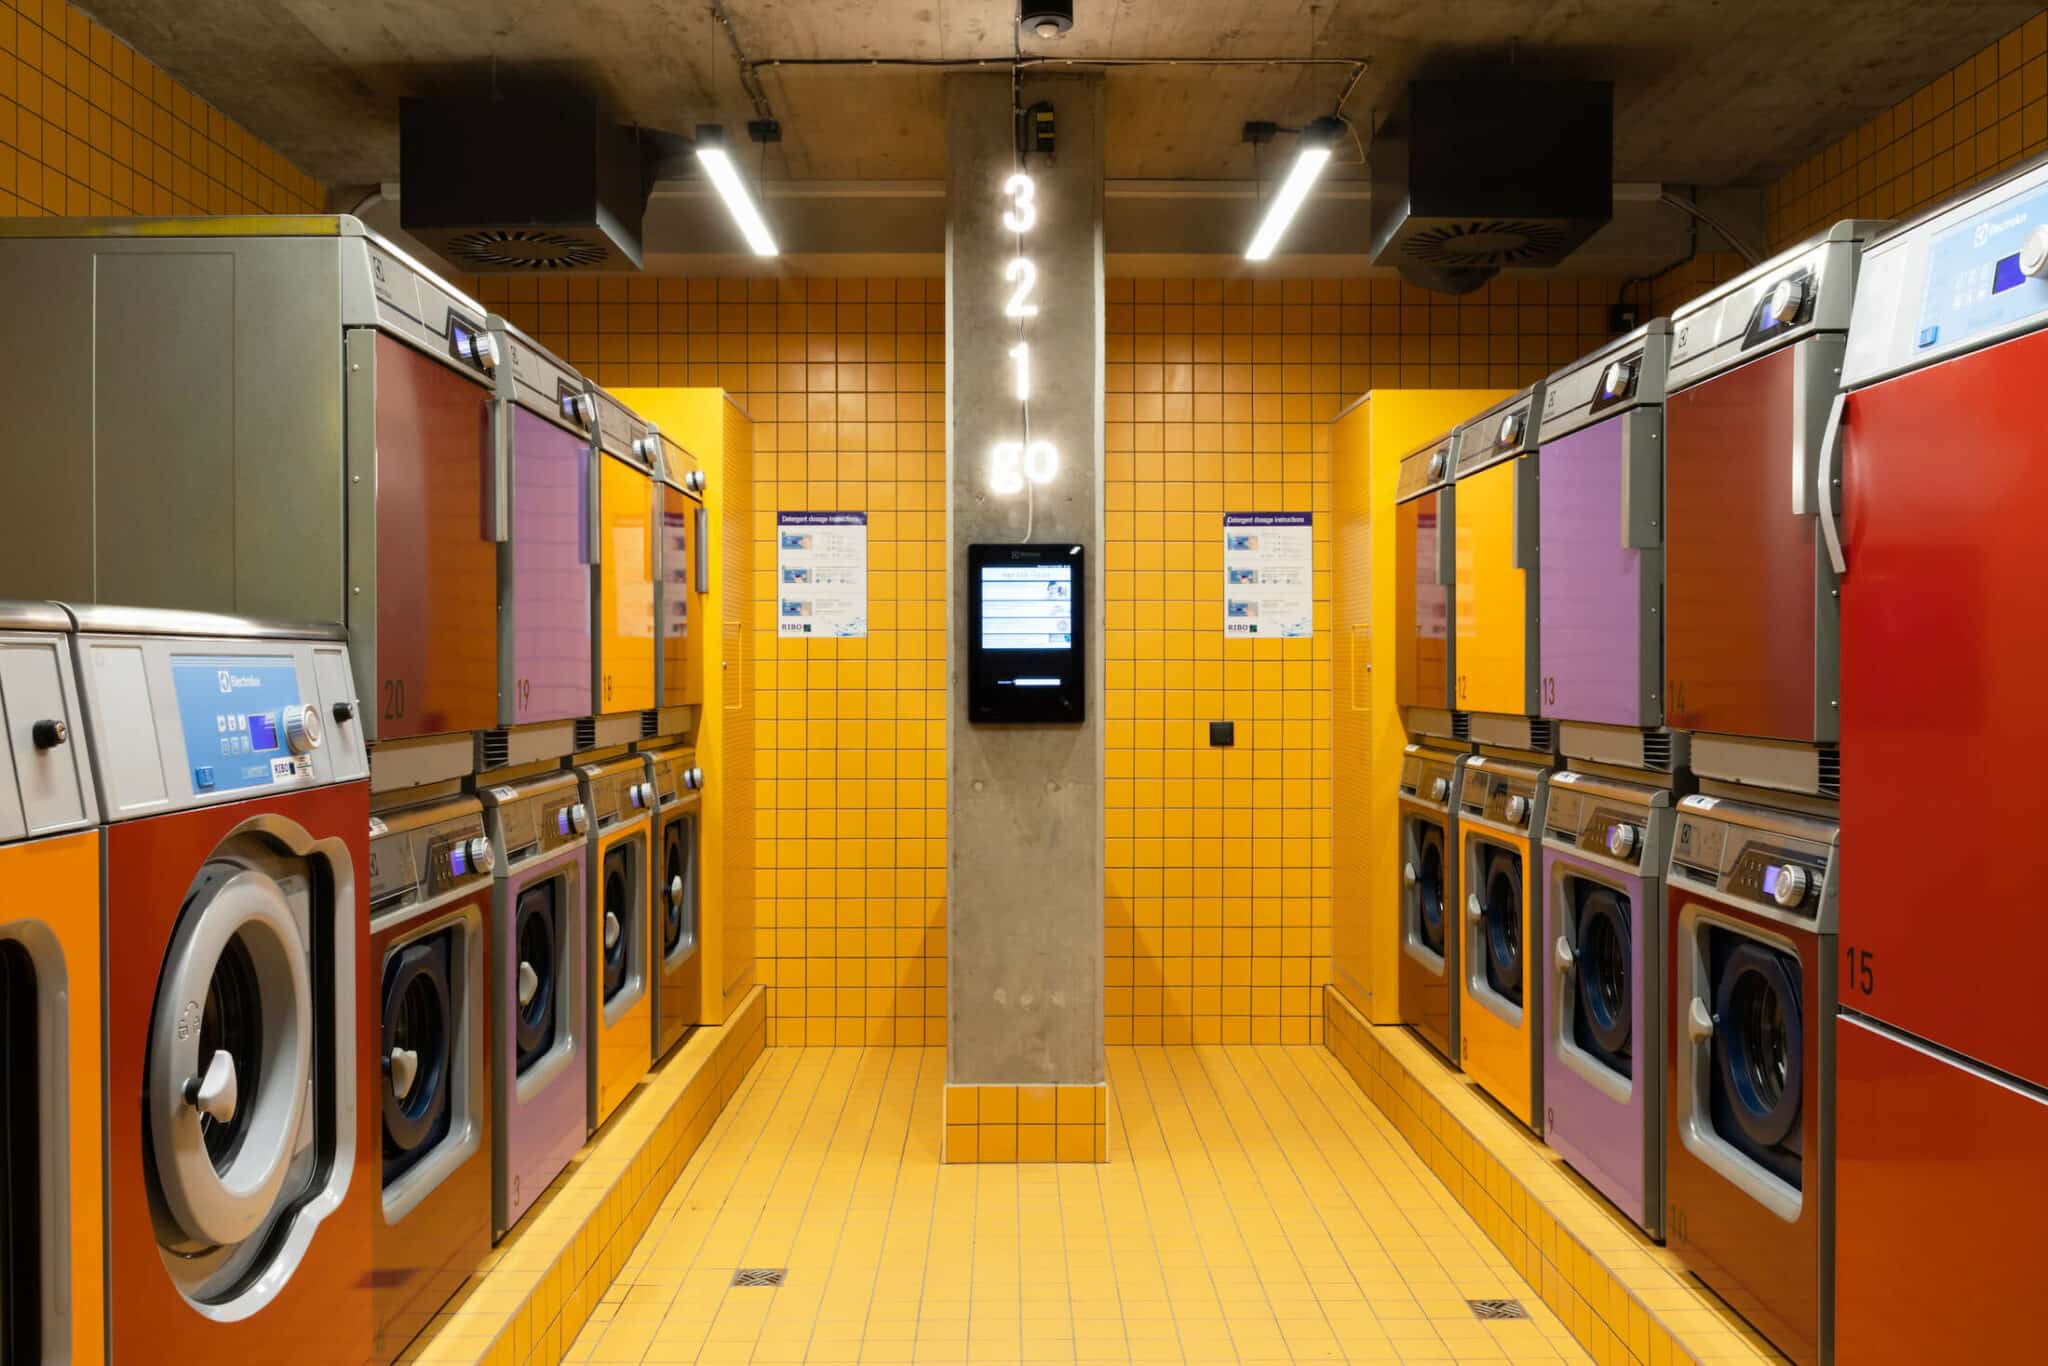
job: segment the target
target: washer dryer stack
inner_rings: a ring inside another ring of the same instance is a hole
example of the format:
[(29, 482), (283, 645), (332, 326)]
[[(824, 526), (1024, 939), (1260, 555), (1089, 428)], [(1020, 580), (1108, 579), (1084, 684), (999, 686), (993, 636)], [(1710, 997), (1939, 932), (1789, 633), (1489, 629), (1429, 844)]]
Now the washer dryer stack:
[(588, 390), (595, 404), (599, 457), (594, 461), (589, 499), (596, 566), (592, 603), (596, 652), (594, 664), (594, 732), (579, 749), (628, 743), (642, 738), (642, 714), (656, 707), (656, 471), (660, 462), (660, 442), (652, 425), (595, 383)]
[(105, 1268), (102, 1237), (101, 854), (97, 802), (75, 676), (69, 616), (48, 604), (0, 603), (0, 715), (7, 741), (0, 751), (0, 947), (0, 1362), (93, 1362), (104, 1361)]
[(126, 1099), (107, 1113), (108, 1347), (111, 1359), (362, 1363), (372, 1352), (372, 1224), (377, 1184), (358, 1159), (376, 1150), (375, 1109), (361, 1093), (359, 1062), (373, 1047), (368, 1006), (367, 758), (350, 655), (338, 632), (164, 611), (75, 608), (77, 665), (104, 819), (108, 1093)]
[(361, 1094), (375, 1098), (381, 1121), (380, 1181), (372, 1237), (376, 1361), (393, 1361), (481, 1264), (491, 1245), (490, 1055), (487, 1027), (488, 967), (493, 855), (477, 798), (459, 795), (376, 814), (369, 827), (370, 969), (376, 1001), (377, 1045), (363, 1057)]
[(1500, 402), (1456, 430), (1454, 450), (1456, 489), (1453, 705), (1465, 718), (1474, 743), (1531, 751), (1551, 750), (1548, 726), (1537, 721), (1539, 669), (1537, 452), (1544, 386), (1539, 383)]

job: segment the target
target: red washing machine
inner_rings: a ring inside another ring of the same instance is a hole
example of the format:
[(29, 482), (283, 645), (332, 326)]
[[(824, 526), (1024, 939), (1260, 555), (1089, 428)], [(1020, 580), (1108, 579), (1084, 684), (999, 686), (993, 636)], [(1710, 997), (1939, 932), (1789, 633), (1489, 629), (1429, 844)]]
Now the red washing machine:
[(106, 829), (109, 1358), (119, 1362), (198, 1360), (359, 1366), (371, 1355), (371, 1211), (375, 1196), (376, 1109), (359, 1094), (357, 1060), (372, 1047), (367, 987), (367, 760), (347, 646), (337, 633), (176, 612), (78, 608), (76, 653)]
[[(1839, 1321), (1845, 1361), (1996, 1360), (2038, 1355), (2033, 1307), (2040, 1257), (2027, 1232), (2048, 1210), (2038, 1168), (2048, 1148), (2048, 1018), (2034, 982), (2011, 974), (2036, 951), (2039, 893), (2037, 824), (2019, 815), (2048, 732), (2041, 694), (2048, 638), (2026, 597), (2040, 578), (2042, 511), (2048, 508), (2048, 437), (2036, 404), (2048, 362), (2048, 163), (2039, 162), (1961, 197), (1872, 244), (1867, 254), (1819, 487), (1821, 526), (1842, 584), (1842, 1001), (1844, 1012), (1839, 1153), (1842, 1205)], [(1989, 796), (1988, 816), (1949, 816), (1960, 794)], [(1899, 1230), (1911, 1230), (1912, 1257), (1900, 1256)]]
[(1877, 225), (1846, 221), (1815, 240), (1766, 262), (1674, 312), (1665, 421), (1666, 725), (1695, 733), (1691, 760), (1701, 776), (1814, 793), (1831, 790), (1836, 777), (1820, 750), (1838, 739), (1838, 627), (1834, 577), (1823, 552), (1816, 517), (1813, 471), (1830, 402), (1837, 387), (1860, 250)]

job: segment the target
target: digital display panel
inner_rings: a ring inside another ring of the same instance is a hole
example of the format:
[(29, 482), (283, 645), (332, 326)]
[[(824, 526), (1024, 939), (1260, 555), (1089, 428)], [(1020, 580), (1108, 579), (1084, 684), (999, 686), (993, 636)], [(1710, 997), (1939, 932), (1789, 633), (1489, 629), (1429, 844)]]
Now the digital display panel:
[(1762, 878), (1762, 888), (1766, 895), (1775, 895), (1781, 869), (1779, 865), (1767, 865), (1764, 870)]
[(1085, 618), (1086, 571), (1083, 546), (1068, 544), (971, 545), (968, 549), (969, 720), (978, 723), (1073, 723), (1085, 720), (1086, 635)]
[(1996, 263), (1992, 289), (1993, 294), (2003, 293), (2023, 283), (2026, 277), (2020, 265), (2019, 253), (2014, 253), (2001, 259)]
[(250, 739), (252, 752), (263, 752), (278, 749), (278, 739), (275, 717), (268, 713), (256, 713), (246, 717), (247, 732)]

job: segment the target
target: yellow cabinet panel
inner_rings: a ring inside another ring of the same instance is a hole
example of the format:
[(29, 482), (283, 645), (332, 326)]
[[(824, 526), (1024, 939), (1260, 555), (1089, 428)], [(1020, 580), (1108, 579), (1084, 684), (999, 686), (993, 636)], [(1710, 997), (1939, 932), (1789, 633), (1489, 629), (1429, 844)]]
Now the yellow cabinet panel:
[[(1518, 715), (1531, 712), (1529, 656), (1532, 578), (1520, 565), (1516, 545), (1517, 531), (1533, 532), (1533, 457), (1518, 457), (1461, 478), (1456, 485), (1455, 568), (1456, 708), (1465, 711)], [(1518, 517), (1518, 500), (1527, 503)]]

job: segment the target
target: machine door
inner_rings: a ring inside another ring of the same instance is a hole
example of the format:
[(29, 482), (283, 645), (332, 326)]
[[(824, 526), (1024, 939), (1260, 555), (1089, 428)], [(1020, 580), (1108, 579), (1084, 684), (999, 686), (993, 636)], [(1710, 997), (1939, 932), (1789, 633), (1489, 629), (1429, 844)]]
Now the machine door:
[(512, 417), (512, 578), (509, 587), (513, 627), (509, 724), (517, 725), (592, 715), (592, 619), (588, 565), (594, 556), (587, 542), (588, 461), (593, 458), (589, 442), (525, 409), (515, 407)]
[(373, 721), (379, 741), (490, 728), (496, 724), (496, 550), (484, 529), (484, 467), (489, 458), (488, 393), (447, 366), (379, 333), (375, 351), (376, 602)]
[(1817, 520), (1793, 510), (1795, 386), (1806, 341), (1774, 352), (1670, 397), (1666, 413), (1666, 720), (1673, 728), (1798, 741), (1832, 738), (1815, 735)]
[[(1846, 574), (1843, 581), (1842, 822), (1844, 1004), (2039, 1086), (2048, 1087), (2048, 1033), (2035, 987), (1985, 970), (1987, 961), (2034, 950), (2039, 894), (2038, 860), (2016, 852), (2028, 842), (1998, 819), (1930, 821), (1929, 794), (2019, 793), (2010, 755), (2037, 753), (2048, 741), (2041, 691), (2048, 641), (2035, 607), (2048, 488), (2048, 436), (2040, 417), (2041, 376), (2048, 361), (2048, 333), (2037, 332), (1858, 391), (1850, 397), (1841, 450)], [(1929, 932), (1929, 909), (1955, 904), (1958, 877), (1967, 882), (1967, 933)]]
[(1434, 821), (1410, 819), (1414, 843), (1413, 878), (1408, 928), (1410, 942), (1443, 960), (1446, 944), (1446, 851), (1443, 827)]
[(655, 547), (653, 486), (646, 471), (621, 460), (601, 456), (600, 578), (599, 633), (600, 667), (598, 710), (604, 714), (646, 710), (655, 706)]
[(1481, 864), (1482, 885), (1475, 893), (1481, 900), (1481, 934), (1486, 982), (1496, 995), (1518, 1008), (1523, 1004), (1523, 912), (1521, 855), (1516, 851), (1496, 846), (1481, 846), (1487, 850)]
[(1542, 716), (1599, 724), (1634, 726), (1642, 724), (1642, 550), (1624, 545), (1622, 500), (1624, 418), (1591, 426), (1545, 445), (1539, 452), (1541, 495), (1538, 513), (1542, 567), (1538, 585), (1540, 673), (1539, 710)]
[(40, 1086), (41, 1011), (35, 964), (22, 944), (0, 937), (0, 1362), (38, 1362), (43, 1360), (43, 1248), (41, 1198), (43, 1173)]
[(383, 1177), (386, 1185), (403, 1175), (447, 1137), (451, 1124), (457, 1038), (454, 929), (446, 929), (405, 944), (387, 958), (383, 968), (380, 1059), (383, 1130)]
[(1532, 457), (1517, 457), (1461, 479), (1456, 486), (1457, 505), (1455, 586), (1456, 612), (1456, 710), (1523, 715), (1530, 707), (1528, 647), (1531, 609), (1527, 568), (1517, 545), (1518, 534), (1535, 530), (1520, 526), (1522, 483), (1534, 483)]
[(1396, 683), (1399, 704), (1404, 707), (1448, 708), (1451, 704), (1448, 655), (1450, 640), (1450, 585), (1441, 577), (1441, 510), (1450, 500), (1441, 491), (1424, 495), (1395, 507), (1396, 547), (1397, 666)]
[(1802, 972), (1797, 959), (1771, 946), (1723, 929), (1710, 930), (1709, 971), (1713, 1028), (1708, 1081), (1710, 1121), (1715, 1132), (1745, 1158), (1795, 1190), (1801, 1189), (1804, 1029)]
[(680, 492), (661, 485), (662, 514), (660, 554), (659, 626), (661, 659), (661, 707), (700, 705), (703, 693), (702, 656), (704, 627), (701, 613), (695, 610), (695, 601), (705, 588), (702, 578), (709, 567), (702, 562), (707, 548), (700, 545), (704, 508)]
[(2039, 1230), (2048, 1218), (2048, 1184), (2040, 1180), (2042, 1153), (2048, 1153), (2048, 1095), (1945, 1056), (1872, 1022), (1845, 1013), (1838, 1026), (1836, 1159), (1837, 1361), (1889, 1366), (1934, 1362), (2022, 1361), (2039, 1357)]
[(548, 1057), (554, 1049), (559, 1034), (566, 1032), (563, 1020), (570, 994), (566, 986), (568, 927), (564, 922), (565, 879), (557, 876), (532, 884), (521, 890), (513, 911), (515, 1066), (521, 1076)]
[(601, 1001), (606, 1012), (606, 1024), (616, 1023), (616, 1015), (634, 1000), (645, 982), (647, 923), (643, 894), (646, 886), (644, 837), (637, 835), (621, 838), (605, 850), (601, 868), (599, 929), (601, 937)]
[(1570, 876), (1565, 880), (1574, 996), (1572, 1004), (1572, 1039), (1583, 1053), (1625, 1080), (1633, 1077), (1633, 984), (1634, 941), (1630, 898), (1609, 886)]
[(663, 827), (660, 873), (661, 951), (663, 964), (672, 967), (696, 951), (699, 932), (698, 897), (698, 821), (695, 811), (668, 820)]

